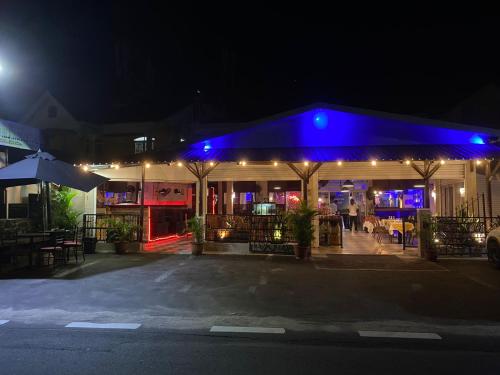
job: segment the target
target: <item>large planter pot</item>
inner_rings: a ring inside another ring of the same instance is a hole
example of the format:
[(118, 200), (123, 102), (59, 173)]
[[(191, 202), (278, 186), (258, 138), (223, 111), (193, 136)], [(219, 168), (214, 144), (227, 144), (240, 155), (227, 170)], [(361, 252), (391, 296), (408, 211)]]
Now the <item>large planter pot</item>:
[(310, 251), (311, 247), (309, 246), (301, 246), (299, 245), (295, 247), (295, 255), (297, 259), (304, 259), (309, 257), (310, 255)]
[(82, 243), (83, 241), (83, 247), (85, 254), (94, 254), (96, 251), (97, 238), (93, 237), (84, 237)]
[(123, 254), (127, 253), (128, 247), (129, 242), (115, 242), (115, 250), (117, 254)]
[(204, 243), (193, 243), (192, 246), (192, 255), (196, 255), (196, 256), (204, 254), (203, 253), (204, 247)]

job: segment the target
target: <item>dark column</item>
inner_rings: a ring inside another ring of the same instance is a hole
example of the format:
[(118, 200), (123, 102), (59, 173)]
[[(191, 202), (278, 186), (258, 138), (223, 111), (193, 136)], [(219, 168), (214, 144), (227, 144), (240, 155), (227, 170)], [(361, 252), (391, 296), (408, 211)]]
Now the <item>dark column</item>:
[(47, 229), (51, 229), (52, 225), (51, 205), (51, 201), (50, 184), (49, 182), (45, 182), (46, 201), (47, 219)]

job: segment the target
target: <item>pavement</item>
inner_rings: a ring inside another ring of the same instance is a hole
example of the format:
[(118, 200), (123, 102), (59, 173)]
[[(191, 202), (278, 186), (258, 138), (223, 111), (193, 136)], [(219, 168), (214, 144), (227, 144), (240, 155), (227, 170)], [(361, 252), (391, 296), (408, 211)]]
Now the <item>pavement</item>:
[(126, 255), (97, 254), (88, 256), (85, 263), (58, 269), (21, 270), (0, 275), (0, 359), (7, 373), (48, 373), (54, 364), (49, 359), (57, 357), (58, 373), (95, 373), (98, 367), (113, 363), (110, 373), (138, 373), (140, 368), (156, 373), (245, 373), (256, 372), (322, 373), (335, 371), (339, 373), (380, 372), (406, 368), (408, 373), (478, 371), (477, 363), (481, 363), (481, 373), (498, 373), (500, 334), (500, 273), (483, 260), (459, 259), (441, 259), (436, 264), (414, 257), (387, 255), (330, 255), (306, 262), (285, 256), (243, 256), (135, 254)]

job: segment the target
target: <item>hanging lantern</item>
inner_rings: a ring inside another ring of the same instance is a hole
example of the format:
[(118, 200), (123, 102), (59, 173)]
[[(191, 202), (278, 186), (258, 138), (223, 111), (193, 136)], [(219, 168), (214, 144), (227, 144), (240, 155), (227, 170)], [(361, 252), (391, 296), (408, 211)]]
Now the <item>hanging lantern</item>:
[(353, 188), (354, 186), (353, 182), (350, 180), (345, 180), (342, 186), (346, 188)]

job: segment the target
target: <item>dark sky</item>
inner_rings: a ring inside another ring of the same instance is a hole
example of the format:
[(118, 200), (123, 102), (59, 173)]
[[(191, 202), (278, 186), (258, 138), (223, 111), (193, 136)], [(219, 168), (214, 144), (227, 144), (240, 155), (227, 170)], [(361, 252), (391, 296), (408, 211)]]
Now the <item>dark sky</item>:
[(88, 0), (40, 1), (0, 0), (0, 60), (4, 68), (0, 84), (0, 110), (12, 116), (23, 112), (28, 104), (44, 89), (49, 89), (79, 120), (96, 121), (156, 120), (191, 102), (197, 89), (201, 91), (201, 101), (225, 110), (227, 119), (249, 119), (317, 101), (321, 101), (412, 114), (437, 114), (486, 84), (500, 82), (498, 51), (500, 18), (494, 10), (475, 11), (469, 8), (457, 13), (419, 6), (396, 9), (367, 8), (360, 2), (349, 8), (310, 5), (282, 7), (245, 2), (231, 8), (219, 6), (171, 5), (167, 2), (137, 1), (132, 3)]

